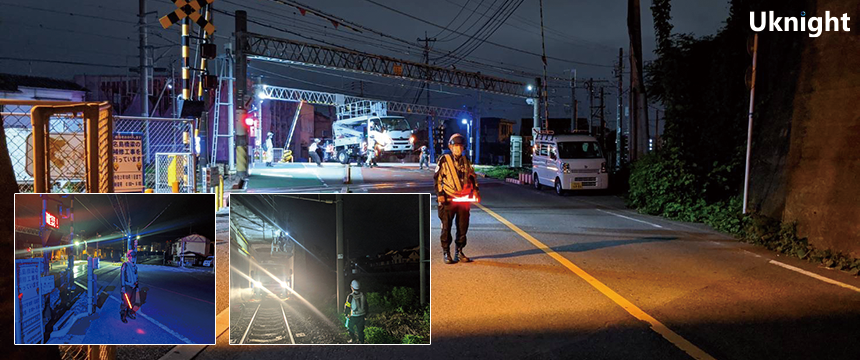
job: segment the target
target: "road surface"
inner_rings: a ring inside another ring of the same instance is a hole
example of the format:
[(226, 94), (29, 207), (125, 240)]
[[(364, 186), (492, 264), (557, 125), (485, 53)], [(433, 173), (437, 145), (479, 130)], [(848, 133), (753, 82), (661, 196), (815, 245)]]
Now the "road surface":
[[(56, 339), (62, 343), (119, 344), (175, 344), (180, 343), (211, 344), (214, 339), (215, 323), (214, 319), (215, 309), (215, 276), (213, 270), (200, 268), (188, 269), (157, 265), (138, 265), (139, 287), (147, 294), (135, 320), (129, 319), (127, 324), (121, 323), (119, 313), (122, 296), (120, 292), (120, 263), (102, 262), (96, 273), (99, 286), (103, 291), (99, 301), (99, 310), (96, 314), (79, 319), (70, 327), (69, 335)], [(75, 262), (74, 274), (79, 285), (86, 285), (86, 262)]]
[[(432, 215), (432, 346), (368, 347), (260, 347), (228, 346), (226, 334), (218, 337), (217, 345), (204, 349), (197, 359), (235, 359), (323, 358), (345, 355), (354, 358), (538, 358), (749, 359), (769, 358), (792, 359), (855, 359), (860, 350), (860, 281), (854, 277), (742, 243), (702, 226), (638, 214), (623, 207), (622, 199), (609, 195), (577, 194), (559, 197), (550, 190), (536, 191), (525, 186), (481, 179), (482, 204), (472, 208), (467, 253), (475, 262), (447, 265), (440, 262), (438, 217)], [(390, 169), (389, 177), (402, 170), (405, 179), (418, 185), (406, 187), (403, 181), (358, 183), (359, 192), (431, 192), (430, 174), (416, 173), (407, 169)]]

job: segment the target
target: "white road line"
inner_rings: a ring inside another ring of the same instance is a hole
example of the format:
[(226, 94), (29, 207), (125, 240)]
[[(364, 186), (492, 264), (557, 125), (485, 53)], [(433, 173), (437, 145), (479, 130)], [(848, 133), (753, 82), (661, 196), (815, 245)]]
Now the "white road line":
[(638, 222), (647, 224), (657, 228), (663, 228), (663, 226), (659, 225), (649, 222), (618, 214), (608, 211), (600, 209), (595, 209), (595, 210), (612, 215), (630, 220)]
[[(195, 343), (166, 326), (152, 318), (142, 312), (138, 311), (134, 313), (143, 317), (156, 325), (165, 331), (187, 344), (193, 344)], [(118, 299), (114, 296), (110, 294), (110, 298), (122, 304), (122, 301)]]
[(770, 260), (769, 263), (803, 274), (814, 278), (822, 281), (828, 283), (835, 285), (858, 292), (860, 292), (860, 288), (837, 281), (802, 269), (789, 265), (774, 260)]
[(280, 304), (280, 305), (282, 312), (289, 336), (290, 336), (291, 342), (293, 344), (295, 344), (295, 341), (288, 322), (286, 317), (285, 312), (283, 308), (283, 304)]
[[(323, 186), (328, 187), (329, 187), (329, 185), (325, 183), (325, 182), (320, 176), (317, 170), (319, 169), (311, 169), (312, 171), (318, 179), (322, 184)], [(302, 163), (303, 168), (307, 169), (307, 167), (305, 163)]]

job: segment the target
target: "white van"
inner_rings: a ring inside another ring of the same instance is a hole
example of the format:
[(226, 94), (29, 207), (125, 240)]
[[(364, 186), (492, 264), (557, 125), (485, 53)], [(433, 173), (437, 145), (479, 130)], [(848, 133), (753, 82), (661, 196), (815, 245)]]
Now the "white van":
[(583, 135), (555, 135), (537, 134), (535, 138), (533, 152), (533, 186), (538, 190), (544, 185), (548, 186), (553, 185), (558, 195), (563, 195), (566, 190), (575, 190), (608, 189), (608, 177), (606, 161), (603, 151), (594, 137)]

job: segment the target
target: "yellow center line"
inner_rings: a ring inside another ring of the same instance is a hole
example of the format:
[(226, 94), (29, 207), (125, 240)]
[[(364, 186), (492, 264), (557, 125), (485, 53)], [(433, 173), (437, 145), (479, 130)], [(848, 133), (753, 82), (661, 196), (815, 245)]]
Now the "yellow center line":
[(652, 330), (656, 332), (680, 349), (696, 359), (710, 360), (714, 360), (714, 358), (676, 333), (595, 278), (570, 261), (501, 216), (481, 204), (475, 203), (478, 207), (505, 225), (577, 275), (614, 302), (634, 317), (649, 324)]

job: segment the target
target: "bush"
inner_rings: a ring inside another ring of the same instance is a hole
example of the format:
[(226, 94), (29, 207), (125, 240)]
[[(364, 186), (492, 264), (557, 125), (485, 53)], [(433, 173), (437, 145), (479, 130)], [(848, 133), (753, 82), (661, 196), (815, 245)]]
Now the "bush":
[(506, 178), (518, 178), (520, 173), (525, 172), (529, 172), (530, 170), (523, 168), (514, 168), (507, 166), (475, 166), (475, 170), (482, 173), (488, 177), (503, 180)]
[(408, 334), (403, 337), (401, 344), (420, 344), (425, 343), (424, 338), (421, 336)]
[(365, 327), (365, 335), (366, 343), (373, 344), (394, 344), (399, 343), (398, 339), (394, 337), (387, 331), (379, 327), (371, 326)]
[(391, 291), (391, 303), (393, 307), (398, 308), (403, 312), (404, 309), (409, 309), (414, 308), (417, 303), (417, 297), (415, 289), (410, 287), (394, 287)]

